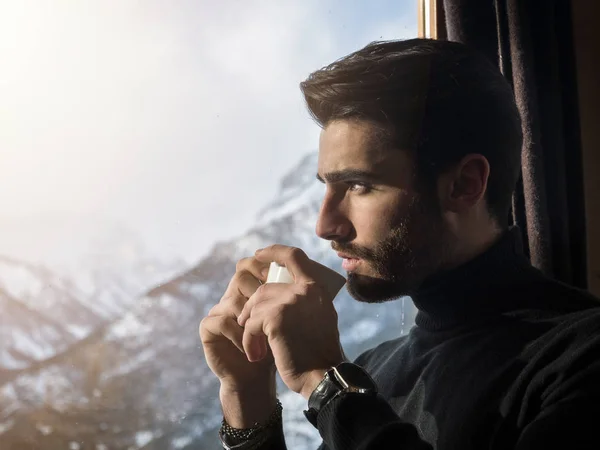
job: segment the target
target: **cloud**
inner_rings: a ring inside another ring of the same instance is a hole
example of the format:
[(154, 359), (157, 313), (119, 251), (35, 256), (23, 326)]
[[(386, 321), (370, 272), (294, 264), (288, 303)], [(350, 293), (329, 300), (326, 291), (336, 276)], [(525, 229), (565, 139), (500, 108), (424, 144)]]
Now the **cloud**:
[(374, 17), (360, 25), (362, 13), (341, 2), (312, 0), (244, 1), (149, 0), (141, 2), (114, 0), (90, 2), (51, 2), (24, 0), (0, 5), (0, 59), (7, 64), (0, 77), (0, 154), (4, 176), (0, 180), (0, 207), (8, 217), (53, 211), (114, 217), (139, 231), (163, 250), (196, 259), (213, 241), (246, 230), (257, 210), (271, 199), (279, 177), (307, 152), (316, 149), (318, 130), (306, 112), (297, 84), (313, 70), (409, 22), (398, 13), (398, 22), (387, 15)]

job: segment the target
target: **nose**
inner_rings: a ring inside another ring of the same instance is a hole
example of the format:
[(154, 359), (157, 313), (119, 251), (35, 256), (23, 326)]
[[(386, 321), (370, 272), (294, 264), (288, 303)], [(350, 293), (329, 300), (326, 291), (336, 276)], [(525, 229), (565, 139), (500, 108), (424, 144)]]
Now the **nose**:
[(346, 241), (352, 229), (352, 224), (343, 210), (339, 200), (329, 193), (327, 193), (321, 205), (316, 226), (316, 234), (323, 239), (337, 241)]

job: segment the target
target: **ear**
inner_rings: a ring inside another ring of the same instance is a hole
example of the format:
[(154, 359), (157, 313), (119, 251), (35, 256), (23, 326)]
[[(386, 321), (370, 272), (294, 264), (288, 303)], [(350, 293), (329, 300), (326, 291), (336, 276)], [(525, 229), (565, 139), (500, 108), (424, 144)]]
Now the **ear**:
[(484, 200), (490, 169), (489, 161), (482, 155), (478, 154), (468, 154), (459, 163), (441, 175), (438, 180), (438, 193), (441, 203), (442, 209), (457, 213), (461, 213), (469, 210)]

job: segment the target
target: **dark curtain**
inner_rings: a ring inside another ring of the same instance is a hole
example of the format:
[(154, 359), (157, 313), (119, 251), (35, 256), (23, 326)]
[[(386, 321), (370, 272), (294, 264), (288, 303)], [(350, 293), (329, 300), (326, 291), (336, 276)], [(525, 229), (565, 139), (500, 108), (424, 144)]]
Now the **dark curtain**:
[(547, 274), (567, 283), (586, 288), (585, 218), (574, 53), (572, 43), (570, 2), (565, 0), (444, 0), (444, 10), (447, 39), (471, 45), (490, 57), (500, 68), (512, 85), (523, 122), (522, 176), (513, 199), (512, 220), (522, 231), (526, 250), (533, 264)]

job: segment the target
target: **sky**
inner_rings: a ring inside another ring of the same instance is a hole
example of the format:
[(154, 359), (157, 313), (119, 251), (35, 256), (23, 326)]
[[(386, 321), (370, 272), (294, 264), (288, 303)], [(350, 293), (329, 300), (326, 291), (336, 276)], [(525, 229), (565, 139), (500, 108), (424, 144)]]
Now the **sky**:
[(319, 129), (308, 116), (298, 85), (309, 73), (375, 40), (412, 38), (417, 34), (417, 0), (219, 0), (0, 0), (0, 219), (0, 231), (15, 223), (43, 224), (45, 220), (73, 221), (82, 220), (115, 221), (137, 234), (156, 251), (192, 262), (198, 260), (216, 241), (236, 237), (251, 226), (257, 212), (275, 196), (279, 179), (308, 152), (317, 150)]

